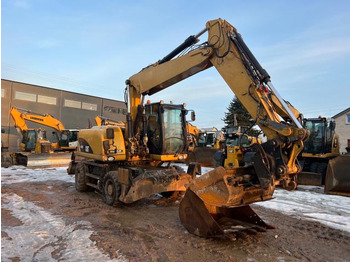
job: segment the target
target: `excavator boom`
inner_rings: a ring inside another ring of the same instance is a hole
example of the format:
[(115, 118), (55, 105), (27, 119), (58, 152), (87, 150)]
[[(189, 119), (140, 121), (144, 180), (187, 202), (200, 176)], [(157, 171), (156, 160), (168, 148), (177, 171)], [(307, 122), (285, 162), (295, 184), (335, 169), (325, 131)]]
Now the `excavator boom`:
[[(253, 215), (253, 213), (247, 211), (247, 205), (254, 202), (271, 199), (276, 185), (280, 184), (287, 188), (292, 189), (296, 187), (296, 174), (301, 171), (296, 158), (303, 148), (303, 141), (307, 139), (308, 133), (299, 122), (301, 117), (300, 113), (287, 102), (283, 100), (271, 83), (269, 74), (264, 70), (246, 45), (237, 30), (225, 20), (218, 19), (207, 22), (206, 28), (196, 35), (190, 37), (167, 56), (130, 77), (126, 82), (129, 93), (129, 99), (132, 105), (141, 104), (145, 95), (151, 95), (206, 69), (213, 67), (217, 70), (229, 87), (247, 110), (267, 137), (268, 141), (262, 144), (255, 144), (251, 147), (255, 153), (251, 160), (251, 166), (229, 170), (219, 168), (194, 180), (190, 185), (180, 206), (180, 219), (184, 226), (192, 233), (196, 232), (201, 236), (213, 236), (202, 232), (208, 231), (205, 227), (213, 227), (211, 232), (224, 232), (224, 230), (215, 230), (218, 224), (207, 222), (209, 217), (217, 222), (222, 217), (240, 213), (238, 209), (242, 209), (242, 213)], [(208, 32), (208, 40), (202, 44), (195, 46), (201, 35)], [(132, 117), (138, 115), (134, 105), (130, 109)], [(175, 57), (187, 48), (192, 48), (186, 54)], [(202, 229), (200, 225), (206, 225)], [(236, 214), (234, 219), (238, 220)], [(242, 218), (246, 220), (247, 215)], [(237, 209), (232, 212), (232, 208)]]

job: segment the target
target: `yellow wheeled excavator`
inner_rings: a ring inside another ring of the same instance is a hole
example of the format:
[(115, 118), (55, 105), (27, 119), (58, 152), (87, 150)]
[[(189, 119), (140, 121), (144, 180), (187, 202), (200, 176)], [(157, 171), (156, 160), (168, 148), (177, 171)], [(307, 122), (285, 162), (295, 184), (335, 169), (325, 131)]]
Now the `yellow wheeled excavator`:
[[(66, 151), (72, 151), (76, 149), (77, 143), (77, 139), (78, 129), (65, 129), (64, 125), (59, 120), (48, 114), (41, 115), (43, 114), (34, 113), (28, 110), (12, 107), (10, 111), (10, 114), (14, 122), (15, 127), (18, 128), (22, 135), (22, 139), (20, 145), (20, 151), (24, 153), (16, 153), (13, 157), (14, 163), (31, 167), (41, 167), (64, 166), (68, 166), (70, 159), (70, 153), (63, 154)], [(56, 142), (50, 142), (46, 136), (46, 130), (40, 129), (29, 129), (27, 126), (26, 121), (37, 123), (41, 125), (55, 129)]]
[(237, 167), (246, 165), (246, 162), (249, 161), (249, 153), (252, 157), (251, 150), (251, 146), (257, 143), (261, 145), (261, 139), (257, 137), (247, 135), (247, 131), (250, 127), (241, 126), (232, 126), (225, 128), (225, 137), (226, 139), (224, 149), (215, 153), (214, 158), (214, 167), (222, 166), (228, 169), (236, 168)]
[[(204, 237), (223, 236), (234, 237), (233, 235), (262, 231), (269, 228), (248, 205), (252, 203), (271, 199), (276, 185), (283, 184), (286, 188), (296, 188), (295, 176), (301, 170), (296, 158), (303, 148), (303, 143), (309, 133), (301, 126), (299, 112), (282, 99), (270, 81), (270, 76), (260, 65), (243, 41), (237, 29), (224, 20), (218, 19), (207, 22), (206, 27), (196, 35), (191, 36), (182, 44), (162, 59), (141, 70), (126, 81), (126, 86), (128, 111), (125, 131), (118, 127), (100, 127), (80, 131), (78, 150), (77, 154), (87, 159), (76, 164), (76, 187), (80, 192), (92, 187), (102, 191), (105, 201), (112, 206), (119, 202), (129, 203), (154, 193), (169, 191), (186, 191), (179, 208), (180, 219), (184, 227), (191, 233)], [(157, 103), (151, 104), (144, 104), (146, 94), (150, 96), (166, 88), (213, 66), (219, 73), (268, 138), (267, 142), (253, 145), (252, 165), (230, 169), (220, 167), (197, 178), (199, 167), (191, 163), (186, 173), (170, 166), (170, 162), (186, 158), (187, 153), (185, 116), (187, 112), (183, 106)], [(208, 36), (206, 41), (198, 46), (199, 37), (207, 32)]]

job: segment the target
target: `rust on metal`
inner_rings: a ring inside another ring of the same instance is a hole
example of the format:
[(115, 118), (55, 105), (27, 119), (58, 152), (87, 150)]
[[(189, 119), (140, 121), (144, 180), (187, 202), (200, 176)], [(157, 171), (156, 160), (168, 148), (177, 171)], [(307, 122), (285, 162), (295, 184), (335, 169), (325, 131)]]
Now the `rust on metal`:
[(264, 189), (256, 185), (248, 186), (240, 182), (244, 181), (244, 176), (251, 174), (251, 170), (246, 168), (238, 168), (230, 171), (220, 167), (211, 171), (192, 181), (183, 199), (180, 204), (179, 212), (181, 223), (189, 232), (202, 237), (228, 237), (232, 239), (263, 231), (272, 227), (267, 224), (247, 205), (251, 203), (271, 199), (274, 191), (274, 185)]
[(325, 193), (340, 195), (346, 196), (350, 196), (350, 154), (342, 155), (330, 160), (328, 165), (327, 170), (325, 181)]

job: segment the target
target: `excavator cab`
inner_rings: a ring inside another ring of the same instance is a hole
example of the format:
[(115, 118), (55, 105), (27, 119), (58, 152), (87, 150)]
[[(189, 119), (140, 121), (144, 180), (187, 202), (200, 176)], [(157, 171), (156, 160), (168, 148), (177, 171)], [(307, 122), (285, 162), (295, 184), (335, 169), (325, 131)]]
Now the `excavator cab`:
[[(323, 154), (332, 153), (332, 147), (336, 148), (338, 144), (332, 145), (332, 139), (335, 133), (335, 124), (334, 120), (327, 121), (327, 118), (315, 118), (311, 119), (304, 119), (304, 127), (310, 131), (310, 136), (308, 140), (304, 144), (304, 148), (303, 153), (318, 154)], [(337, 141), (333, 142), (337, 144)]]
[(21, 144), (20, 149), (21, 147), (21, 151), (29, 152), (34, 151), (37, 153), (49, 153), (50, 151), (50, 144), (47, 138), (46, 134), (46, 130), (38, 129), (27, 129), (29, 130), (24, 130), (22, 134), (23, 135)]
[(179, 105), (159, 103), (145, 104), (145, 114), (147, 118), (148, 125), (147, 126), (147, 131), (149, 154), (161, 157), (168, 155), (175, 155), (182, 154), (187, 152), (187, 142), (186, 121), (185, 116), (188, 110), (185, 110), (183, 105)]
[(59, 144), (60, 148), (67, 149), (74, 149), (77, 147), (78, 135), (79, 130), (62, 130), (60, 134), (59, 140)]

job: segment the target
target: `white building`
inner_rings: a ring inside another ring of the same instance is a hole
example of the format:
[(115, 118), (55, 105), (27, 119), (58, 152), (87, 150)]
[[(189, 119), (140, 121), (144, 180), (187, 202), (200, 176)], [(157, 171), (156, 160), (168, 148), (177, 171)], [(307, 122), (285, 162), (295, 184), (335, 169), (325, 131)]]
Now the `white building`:
[(339, 136), (340, 148), (340, 152), (345, 154), (347, 146), (350, 150), (350, 107), (348, 107), (348, 108), (335, 115), (332, 117), (335, 121), (336, 122), (336, 126), (335, 130), (336, 132)]

